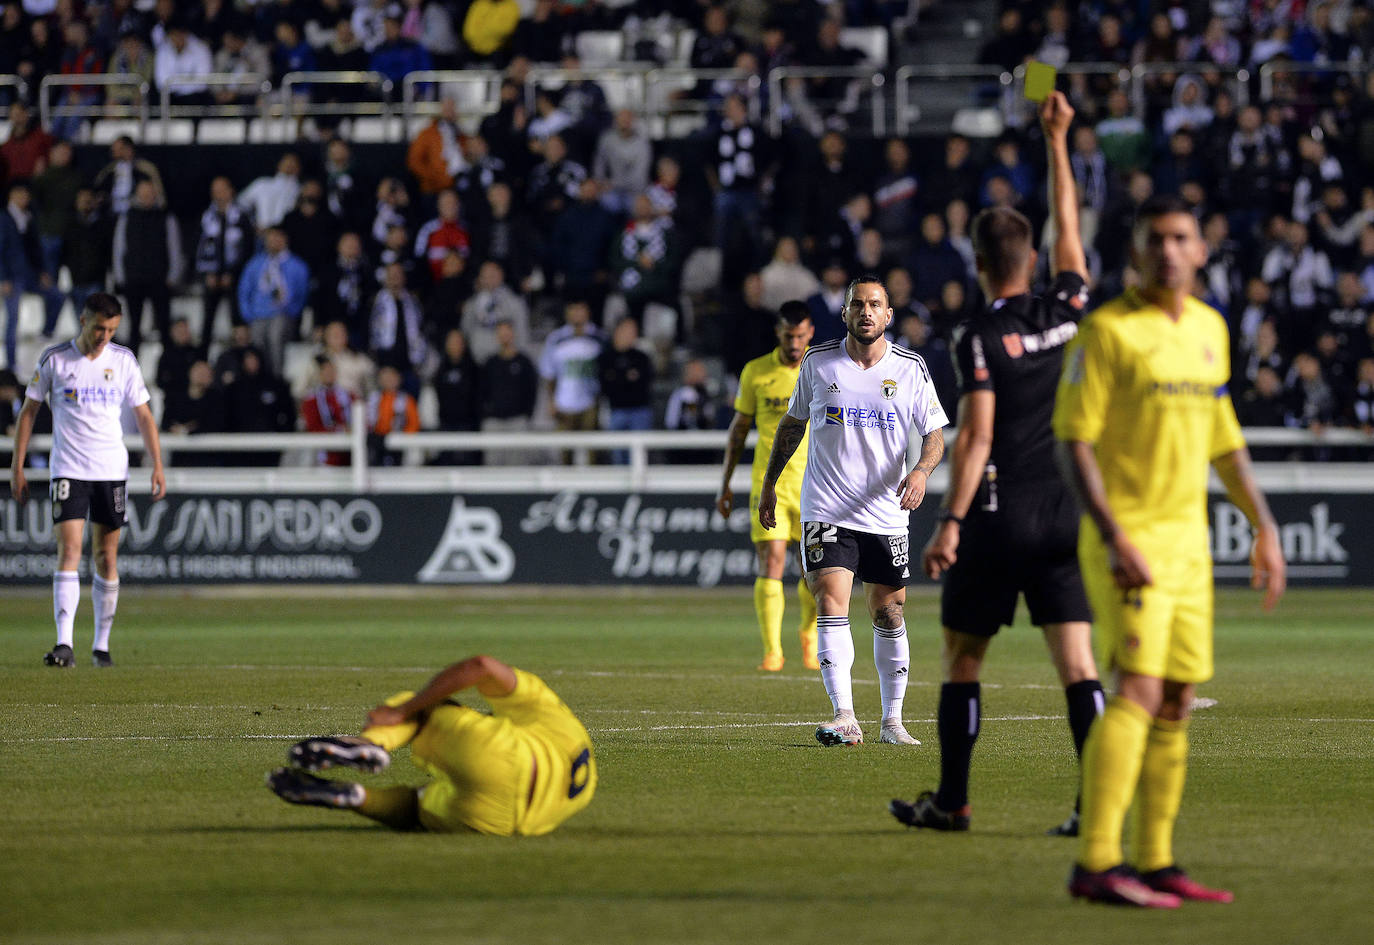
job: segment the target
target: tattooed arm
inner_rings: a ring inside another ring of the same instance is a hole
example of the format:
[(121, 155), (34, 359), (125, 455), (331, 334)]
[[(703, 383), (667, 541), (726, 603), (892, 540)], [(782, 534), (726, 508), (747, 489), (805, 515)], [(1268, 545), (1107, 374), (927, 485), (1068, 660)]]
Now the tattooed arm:
[(918, 508), (923, 501), (929, 476), (942, 459), (944, 453), (943, 428), (937, 428), (923, 438), (920, 458), (915, 466), (902, 480), (898, 486), (901, 509), (910, 511)]
[(722, 473), (722, 484), (716, 500), (716, 507), (721, 516), (728, 519), (734, 507), (734, 495), (730, 483), (744, 448), (747, 436), (754, 420), (753, 416), (737, 410), (729, 428)]
[(776, 500), (775, 485), (790, 459), (799, 446), (805, 434), (807, 422), (784, 414), (777, 428), (767, 470), (761, 487), (759, 501), (759, 521), (762, 526), (770, 529), (776, 526)]

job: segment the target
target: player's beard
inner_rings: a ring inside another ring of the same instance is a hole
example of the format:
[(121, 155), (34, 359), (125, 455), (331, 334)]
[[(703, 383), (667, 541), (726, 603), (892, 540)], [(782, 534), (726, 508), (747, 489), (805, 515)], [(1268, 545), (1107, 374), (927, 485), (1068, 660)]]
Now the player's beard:
[(857, 324), (849, 323), (847, 327), (848, 334), (858, 342), (865, 345), (871, 345), (883, 337), (883, 333), (884, 329), (876, 324), (865, 335), (862, 330)]

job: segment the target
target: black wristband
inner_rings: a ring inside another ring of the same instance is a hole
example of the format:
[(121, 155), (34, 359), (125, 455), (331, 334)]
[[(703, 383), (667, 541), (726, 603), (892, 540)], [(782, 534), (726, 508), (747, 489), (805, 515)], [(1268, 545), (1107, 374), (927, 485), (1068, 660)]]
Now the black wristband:
[(962, 525), (964, 520), (963, 518), (955, 515), (947, 509), (941, 511), (939, 518), (939, 522), (951, 522), (957, 525)]

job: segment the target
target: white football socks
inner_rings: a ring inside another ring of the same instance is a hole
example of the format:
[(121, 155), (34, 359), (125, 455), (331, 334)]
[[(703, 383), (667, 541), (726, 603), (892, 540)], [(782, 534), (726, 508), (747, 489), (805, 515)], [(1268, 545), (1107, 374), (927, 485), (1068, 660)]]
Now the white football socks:
[(817, 618), (817, 652), (822, 680), (835, 712), (853, 714), (853, 702), (851, 672), (855, 654), (854, 646), (848, 616), (821, 616)]
[(109, 582), (95, 574), (92, 580), (92, 595), (94, 615), (94, 634), (93, 651), (108, 651), (111, 628), (116, 611), (120, 584), (117, 577)]
[(57, 571), (53, 577), (53, 594), (54, 614), (57, 636), (57, 644), (71, 647), (73, 642), (73, 624), (80, 597), (79, 573), (75, 571)]
[(882, 720), (900, 719), (909, 673), (909, 644), (904, 623), (895, 628), (887, 629), (873, 625), (874, 662), (878, 672), (882, 710)]

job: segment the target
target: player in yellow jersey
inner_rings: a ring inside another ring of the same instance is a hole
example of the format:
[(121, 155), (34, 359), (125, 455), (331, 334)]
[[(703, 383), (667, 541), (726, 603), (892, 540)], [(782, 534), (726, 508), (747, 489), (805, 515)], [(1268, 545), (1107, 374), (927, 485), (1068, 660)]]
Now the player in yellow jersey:
[[(541, 678), (481, 654), (451, 665), (437, 674), (420, 693), (402, 692), (370, 711), (360, 736), (309, 738), (291, 747), (287, 757), (297, 767), (276, 769), (267, 776), (268, 787), (289, 803), (349, 809), (394, 828), (448, 832), (468, 830), (497, 835), (538, 835), (548, 833), (590, 803), (598, 778), (591, 740), (579, 720)], [(318, 778), (304, 772), (343, 766), (376, 773), (390, 764), (390, 752), (410, 743), (413, 762), (434, 779), (420, 789), (404, 786), (366, 788), (358, 783)], [(491, 715), (450, 700), (450, 696), (473, 687), (491, 704)]]
[[(815, 331), (806, 303), (790, 300), (781, 307), (775, 330), (779, 345), (773, 351), (747, 363), (741, 373), (734, 417), (729, 429), (723, 468), (723, 481), (715, 506), (722, 516), (728, 518), (734, 507), (734, 496), (730, 483), (752, 424), (758, 426), (759, 436), (754, 451), (750, 497), (751, 537), (757, 552), (758, 567), (754, 590), (754, 604), (765, 653), (759, 670), (776, 672), (784, 667), (781, 632), (785, 606), (783, 579), (787, 549), (801, 541), (800, 495), (805, 462), (792, 464), (777, 483), (778, 507), (776, 527), (766, 530), (758, 523), (758, 497), (779, 420), (784, 416), (798, 377), (801, 359)], [(804, 578), (797, 585), (801, 614), (799, 633), (805, 668), (817, 669), (817, 606)], [(805, 439), (798, 450), (805, 459)]]
[[(1132, 255), (1143, 284), (1090, 313), (1067, 354), (1053, 419), (1061, 463), (1078, 494), (1083, 512), (1078, 553), (1104, 656), (1117, 673), (1117, 692), (1093, 726), (1084, 747), (1080, 846), (1068, 889), (1072, 896), (1116, 904), (1172, 909), (1185, 899), (1230, 903), (1231, 892), (1201, 886), (1180, 869), (1173, 856), (1172, 839), (1186, 771), (1188, 717), (1196, 686), (1213, 676), (1213, 580), (1207, 528), (1207, 492), (1209, 464), (1257, 532), (1251, 556), (1254, 587), (1265, 588), (1264, 607), (1272, 609), (1285, 589), (1286, 570), (1276, 525), (1252, 474), (1249, 457), (1226, 385), (1230, 374), (1228, 332), (1221, 314), (1189, 295), (1196, 275), (1208, 252), (1190, 207), (1175, 197), (1158, 197), (1141, 206), (1132, 234)], [(1133, 869), (1123, 863), (1122, 828), (1135, 797)]]

